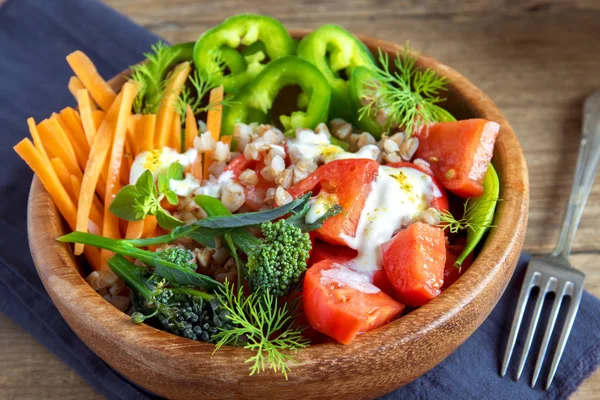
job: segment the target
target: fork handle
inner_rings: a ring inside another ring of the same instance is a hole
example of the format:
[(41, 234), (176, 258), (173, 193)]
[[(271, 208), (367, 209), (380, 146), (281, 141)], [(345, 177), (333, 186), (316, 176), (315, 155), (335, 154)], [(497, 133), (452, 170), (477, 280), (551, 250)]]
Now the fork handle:
[(596, 172), (600, 159), (600, 90), (595, 92), (587, 98), (584, 105), (583, 122), (583, 129), (574, 180), (559, 236), (556, 246), (552, 254), (555, 256), (561, 256), (568, 258), (573, 240), (586, 202), (592, 188)]

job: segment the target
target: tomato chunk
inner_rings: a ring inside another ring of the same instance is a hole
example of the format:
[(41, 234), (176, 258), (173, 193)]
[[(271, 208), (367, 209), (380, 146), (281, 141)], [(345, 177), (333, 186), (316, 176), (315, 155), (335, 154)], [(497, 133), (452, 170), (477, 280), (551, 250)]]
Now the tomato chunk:
[(493, 154), (494, 144), (500, 128), (498, 123), (482, 119), (471, 119), (461, 121), (437, 123), (422, 131), (419, 135), (419, 146), (416, 153), (416, 157), (426, 160), (431, 164), (431, 168), (438, 180), (445, 188), (462, 197), (476, 197), (483, 194), (482, 182)]
[(328, 259), (341, 263), (345, 263), (356, 257), (358, 253), (357, 251), (346, 246), (334, 245), (317, 239), (313, 241), (313, 245), (308, 264), (311, 265), (323, 260)]
[(289, 189), (289, 193), (295, 198), (312, 191), (315, 196), (320, 190), (335, 195), (338, 203), (344, 209), (341, 213), (326, 220), (322, 227), (316, 231), (317, 236), (330, 243), (335, 244), (346, 245), (345, 241), (339, 236), (344, 235), (352, 237), (356, 235), (356, 230), (365, 201), (371, 188), (370, 184), (375, 178), (379, 165), (376, 161), (367, 159), (346, 159), (333, 161), (317, 168), (312, 174)]
[(384, 271), (395, 290), (396, 298), (406, 304), (417, 306), (423, 305), (440, 293), (443, 282), (446, 257), (445, 239), (443, 230), (423, 223), (417, 222), (397, 234), (389, 241), (382, 245)]
[(441, 289), (444, 290), (448, 288), (452, 284), (465, 272), (472, 263), (474, 257), (472, 253), (465, 259), (460, 267), (455, 267), (454, 264), (458, 257), (462, 252), (465, 246), (461, 244), (454, 244), (447, 246), (446, 259), (444, 273), (444, 281), (443, 285)]
[(443, 186), (439, 184), (432, 170), (411, 162), (398, 162), (394, 163), (389, 163), (385, 165), (395, 168), (413, 168), (418, 170), (426, 174), (431, 177), (434, 184), (441, 193), (441, 197), (436, 197), (431, 201), (430, 206), (436, 209), (441, 211), (445, 211), (449, 209), (449, 201), (447, 193)]
[(322, 260), (308, 269), (305, 276), (303, 290), (303, 305), (305, 314), (310, 325), (317, 330), (333, 338), (342, 344), (347, 344), (358, 335), (384, 325), (402, 312), (405, 306), (397, 302), (373, 285), (361, 279), (362, 275), (352, 271), (347, 267), (332, 260)]

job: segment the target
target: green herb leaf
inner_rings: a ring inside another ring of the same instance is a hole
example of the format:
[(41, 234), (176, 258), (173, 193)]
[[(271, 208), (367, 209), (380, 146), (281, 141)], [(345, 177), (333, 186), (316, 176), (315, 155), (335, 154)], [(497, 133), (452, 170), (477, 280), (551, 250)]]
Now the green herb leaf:
[(286, 223), (292, 224), (298, 227), (304, 232), (309, 232), (321, 228), (324, 222), (329, 218), (337, 215), (342, 212), (343, 208), (339, 205), (335, 205), (331, 207), (320, 217), (316, 221), (312, 223), (306, 223), (306, 216), (311, 206), (307, 203), (304, 209), (298, 213), (293, 215), (286, 219)]
[(168, 212), (161, 208), (159, 208), (156, 213), (157, 222), (160, 227), (167, 229), (172, 229), (184, 225), (184, 222), (172, 216)]
[(178, 203), (178, 197), (177, 195), (174, 191), (170, 190), (170, 189), (162, 193), (165, 195), (165, 196), (168, 202), (173, 205), (177, 205)]
[(183, 168), (181, 164), (178, 162), (174, 162), (172, 163), (171, 163), (167, 171), (166, 177), (170, 180), (182, 180), (184, 176), (183, 172)]
[(212, 289), (216, 288), (214, 280), (204, 275), (194, 272), (189, 269), (181, 267), (173, 263), (165, 263), (161, 264), (156, 264), (154, 274), (165, 279), (170, 283), (185, 286), (190, 286), (207, 289)]
[(109, 207), (109, 211), (118, 217), (125, 220), (132, 221), (139, 221), (145, 216), (139, 204), (138, 199), (142, 196), (135, 185), (127, 185), (120, 190), (115, 197)]
[(152, 173), (148, 170), (145, 170), (140, 176), (136, 182), (135, 185), (136, 188), (141, 195), (147, 197), (156, 197), (157, 193)]
[(164, 194), (169, 191), (170, 191), (170, 182), (169, 178), (165, 175), (159, 175), (157, 180), (158, 186), (158, 191)]
[[(234, 228), (252, 226), (256, 225), (279, 218), (291, 212), (297, 212), (301, 210), (310, 198), (310, 192), (302, 196), (285, 205), (269, 210), (216, 217), (209, 217), (198, 221), (194, 223), (200, 226), (211, 228)], [(204, 195), (199, 195), (194, 199), (201, 207), (205, 202)]]

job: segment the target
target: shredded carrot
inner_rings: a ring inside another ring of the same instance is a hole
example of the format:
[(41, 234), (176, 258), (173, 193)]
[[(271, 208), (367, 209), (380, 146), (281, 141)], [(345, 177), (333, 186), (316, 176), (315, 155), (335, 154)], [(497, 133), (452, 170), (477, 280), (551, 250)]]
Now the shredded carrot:
[[(104, 208), (102, 204), (97, 196), (93, 196), (92, 206), (90, 215), (96, 213), (100, 216), (96, 222), (95, 220), (95, 225), (98, 229), (98, 234), (101, 234), (101, 230), (103, 221), (103, 212)], [(79, 197), (81, 190), (81, 179), (71, 174), (70, 179), (70, 184), (75, 195), (75, 201), (77, 202), (79, 201)]]
[(32, 136), (34, 144), (36, 148), (39, 152), (42, 159), (47, 166), (50, 167), (50, 162), (39, 133), (34, 119), (30, 117), (27, 121), (30, 133)]
[(165, 94), (160, 103), (157, 115), (155, 138), (155, 147), (160, 149), (170, 143), (169, 134), (172, 130), (174, 114), (175, 114), (174, 104), (180, 93), (184, 85), (191, 70), (190, 62), (183, 62), (175, 68), (165, 90)]
[(129, 140), (125, 140), (124, 149), (123, 160), (121, 164), (120, 175), (120, 182), (121, 186), (127, 185), (129, 183), (130, 171), (132, 163), (132, 158), (133, 158), (131, 149), (130, 148)]
[(138, 127), (140, 130), (137, 135), (140, 142), (139, 152), (142, 152), (152, 150), (154, 147), (154, 141), (156, 121), (156, 114), (150, 114), (148, 115), (143, 115)]
[(207, 131), (209, 131), (215, 141), (219, 141), (221, 135), (222, 111), (223, 107), (222, 103), (224, 98), (224, 90), (223, 85), (215, 88), (210, 91), (209, 100), (209, 104), (215, 105), (207, 112)]
[(136, 239), (141, 238), (144, 230), (144, 220), (140, 220), (142, 221), (129, 221), (127, 226), (127, 230), (125, 236), (125, 238), (130, 239)]
[(77, 91), (76, 96), (77, 101), (82, 124), (86, 139), (89, 145), (91, 146), (93, 142), (93, 139), (96, 133), (96, 127), (94, 122), (89, 94), (86, 89), (83, 88)]
[(170, 146), (178, 151), (181, 151), (181, 136), (182, 132), (181, 127), (181, 117), (178, 112), (174, 112), (173, 122), (173, 126), (171, 136)]
[(191, 172), (194, 177), (200, 181), (202, 181), (204, 176), (203, 159), (203, 154), (199, 152), (198, 153), (196, 158), (193, 162), (191, 166)]
[(136, 156), (139, 152), (139, 145), (140, 139), (137, 134), (139, 131), (139, 127), (142, 116), (141, 114), (134, 114), (136, 115), (131, 115), (128, 121), (127, 128), (127, 142), (129, 143), (132, 153)]
[(225, 135), (220, 138), (220, 140), (221, 142), (228, 145), (231, 149), (231, 147), (233, 136), (231, 135)]
[[(93, 270), (97, 271), (101, 269), (100, 256), (100, 250), (97, 248), (91, 246), (87, 246), (84, 251), (85, 257)], [(89, 230), (92, 231), (92, 229)]]
[[(109, 167), (104, 202), (104, 219), (102, 236), (117, 239), (121, 236), (119, 228), (119, 218), (110, 212), (109, 208), (112, 201), (121, 187), (120, 180), (120, 175), (126, 137), (127, 121), (130, 119), (132, 103), (137, 93), (138, 89), (137, 85), (133, 82), (126, 82), (123, 87), (123, 99), (118, 113), (113, 140), (112, 147), (108, 163)], [(112, 254), (111, 252), (102, 250), (101, 255), (103, 265)]]
[(94, 125), (96, 132), (97, 132), (100, 127), (102, 122), (107, 114), (104, 111), (100, 110), (95, 110), (93, 111), (92, 112), (92, 117), (94, 124)]
[(108, 110), (115, 100), (116, 94), (107, 82), (101, 77), (92, 61), (82, 52), (78, 50), (70, 54), (66, 57), (67, 61), (75, 74), (79, 79), (83, 85), (89, 92), (90, 95), (103, 110)]
[[(123, 96), (124, 90), (117, 97), (115, 101), (108, 111), (94, 139), (92, 146), (83, 176), (80, 195), (77, 210), (77, 217), (76, 230), (86, 232), (87, 230), (87, 222), (89, 217), (91, 206), (100, 175), (105, 168), (105, 163), (112, 141), (115, 131), (116, 121), (123, 102)], [(77, 256), (82, 253), (84, 246), (76, 243), (74, 252)]]
[(53, 115), (50, 120), (55, 119), (59, 126), (55, 129), (61, 129), (69, 140), (75, 153), (76, 159), (78, 164), (81, 169), (84, 169), (89, 153), (90, 147), (85, 137), (79, 116), (74, 109), (70, 109), (71, 111), (65, 109), (58, 115)]
[[(68, 86), (69, 90), (77, 102), (78, 100), (79, 102), (77, 92), (80, 90), (85, 89), (83, 85), (79, 79), (75, 76), (71, 76), (69, 80)], [(90, 107), (93, 111), (97, 109), (97, 105), (92, 101), (90, 103)]]
[(194, 140), (198, 135), (198, 125), (193, 112), (189, 104), (186, 109), (185, 128), (185, 150), (188, 150), (194, 147)]
[(29, 166), (39, 178), (51, 197), (63, 217), (64, 217), (71, 229), (75, 230), (77, 218), (77, 210), (74, 203), (65, 189), (62, 185), (56, 173), (42, 157), (29, 138), (25, 138), (13, 147), (17, 153)]
[[(222, 103), (224, 96), (224, 90), (223, 85), (210, 90), (209, 103), (215, 105), (207, 112), (207, 131), (211, 133), (211, 135), (215, 141), (219, 141), (221, 128), (222, 114)], [(209, 176), (209, 169), (214, 160), (214, 157), (211, 151), (205, 153), (203, 158), (204, 164), (203, 174), (205, 178)]]
[(155, 233), (157, 226), (157, 220), (155, 216), (151, 215), (148, 216), (144, 218), (144, 227), (142, 235), (143, 238), (149, 237)]
[[(58, 157), (64, 162), (70, 173), (78, 176), (82, 176), (81, 170), (78, 164), (72, 147), (70, 144), (66, 135), (60, 135), (64, 132), (60, 126), (56, 120), (52, 120), (46, 119), (38, 124), (37, 128), (41, 138), (42, 142), (50, 157)], [(61, 129), (57, 129), (56, 123)]]

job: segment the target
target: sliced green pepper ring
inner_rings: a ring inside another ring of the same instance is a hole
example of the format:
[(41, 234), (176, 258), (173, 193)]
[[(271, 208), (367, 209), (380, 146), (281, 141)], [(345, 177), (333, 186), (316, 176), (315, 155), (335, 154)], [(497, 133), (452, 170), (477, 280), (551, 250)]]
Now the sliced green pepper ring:
[(323, 25), (300, 41), (298, 48), (298, 55), (316, 65), (325, 76), (332, 88), (331, 118), (339, 117), (351, 121), (355, 111), (351, 107), (348, 94), (348, 82), (355, 67), (362, 66), (375, 66), (374, 59), (367, 47), (362, 42), (349, 32), (337, 25)]
[(475, 229), (467, 228), (468, 232), (465, 247), (463, 251), (456, 260), (455, 265), (460, 266), (466, 258), (476, 247), (492, 224), (499, 195), (499, 178), (492, 164), (490, 163), (483, 182), (484, 193), (482, 196), (470, 199), (466, 212), (471, 220), (466, 221), (476, 227)]
[(377, 122), (375, 113), (373, 112), (366, 113), (361, 116), (358, 111), (363, 107), (363, 98), (366, 97), (366, 92), (368, 88), (368, 85), (377, 84), (377, 74), (373, 69), (364, 66), (360, 66), (355, 68), (352, 73), (349, 85), (349, 90), (350, 100), (354, 110), (357, 110), (353, 120), (357, 127), (372, 134), (375, 138), (379, 139), (386, 128)]
[[(219, 52), (231, 71), (228, 75), (221, 74), (222, 78), (221, 82), (226, 92), (237, 92), (252, 81), (266, 66), (261, 62), (268, 57), (271, 61), (294, 53), (295, 45), (290, 35), (280, 22), (273, 18), (267, 16), (247, 14), (242, 14), (227, 19), (219, 25), (203, 33), (195, 44), (193, 54), (194, 61), (196, 68), (211, 75), (219, 70), (218, 60)], [(232, 54), (223, 53), (229, 48), (242, 56), (246, 64), (245, 69), (236, 73), (227, 62), (227, 58), (232, 59)], [(246, 57), (236, 51), (239, 46), (250, 47), (261, 42), (264, 46), (264, 53), (261, 48), (248, 51)]]
[(281, 123), (286, 132), (292, 132), (298, 128), (315, 128), (318, 124), (327, 120), (331, 91), (329, 84), (321, 72), (313, 65), (307, 61), (294, 56), (286, 56), (270, 62), (252, 82), (232, 98), (233, 105), (224, 108), (222, 132), (226, 135), (232, 135), (236, 123), (247, 123), (254, 122), (265, 123), (269, 122), (271, 110), (276, 97), (284, 87), (298, 85), (304, 94), (309, 98), (306, 111), (293, 111), (290, 116), (284, 115), (280, 116)]
[[(244, 71), (247, 65), (243, 54), (241, 54), (235, 50), (226, 46), (222, 46), (219, 50), (223, 61), (231, 73), (239, 73)], [(179, 51), (171, 64), (175, 65), (185, 61), (193, 61), (193, 54), (195, 42), (185, 42), (174, 45), (169, 48), (173, 51)], [(257, 44), (261, 44), (258, 41)]]

